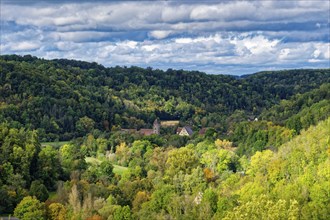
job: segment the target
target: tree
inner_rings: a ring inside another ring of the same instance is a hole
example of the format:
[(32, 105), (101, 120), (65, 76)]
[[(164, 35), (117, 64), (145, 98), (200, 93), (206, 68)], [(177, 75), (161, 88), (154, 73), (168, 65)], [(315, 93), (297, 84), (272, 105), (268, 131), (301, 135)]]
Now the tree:
[(148, 194), (144, 191), (138, 191), (132, 203), (133, 209), (133, 211), (137, 212), (137, 211), (141, 209), (143, 203), (148, 201), (149, 199), (149, 198)]
[(256, 154), (251, 157), (251, 163), (250, 167), (247, 171), (248, 174), (254, 176), (258, 173), (265, 174), (263, 175), (267, 174), (267, 170), (269, 162), (273, 157), (274, 153), (273, 152), (269, 150), (266, 150), (262, 152), (256, 152)]
[(14, 216), (22, 220), (32, 220), (30, 219), (38, 220), (42, 220), (46, 219), (46, 211), (44, 203), (40, 202), (36, 197), (26, 196), (28, 197), (24, 197), (22, 201), (18, 204), (14, 211)]
[(68, 144), (64, 144), (63, 147), (62, 145), (59, 151), (60, 155), (61, 164), (64, 171), (68, 173), (75, 170), (82, 170), (86, 169), (87, 164), (86, 163), (84, 154), (76, 144), (70, 144), (72, 143)]
[(77, 121), (76, 126), (76, 128), (80, 135), (82, 135), (87, 134), (87, 133), (92, 131), (93, 128), (94, 130), (95, 121), (92, 119), (86, 116), (85, 116), (81, 118)]
[(107, 181), (109, 181), (114, 177), (113, 168), (114, 168), (111, 162), (107, 160), (105, 161), (103, 161), (100, 165), (100, 175), (99, 179)]
[(231, 170), (235, 172), (236, 172), (238, 165), (238, 156), (233, 152), (228, 150), (220, 149), (218, 150), (215, 149), (208, 151), (203, 154), (200, 162), (212, 170), (210, 171), (216, 172), (220, 174), (227, 170)]
[(203, 195), (202, 200), (202, 204), (204, 203), (211, 208), (210, 209), (213, 215), (217, 210), (217, 206), (218, 198), (216, 194), (213, 189), (209, 188), (207, 189), (206, 189)]
[(168, 158), (166, 162), (167, 169), (166, 171), (168, 175), (172, 176), (180, 171), (182, 171), (189, 174), (193, 168), (195, 168), (198, 164), (198, 158), (194, 150), (186, 147), (182, 147), (182, 148), (170, 150), (168, 154)]
[(113, 214), (114, 210), (114, 206), (116, 205), (116, 201), (114, 197), (111, 195), (110, 195), (103, 204), (102, 207), (101, 207), (97, 210), (100, 215), (104, 218), (108, 218), (109, 216)]
[(153, 149), (152, 154), (149, 159), (149, 164), (148, 162), (149, 169), (153, 169), (154, 170), (159, 171), (163, 174), (165, 170), (167, 158), (167, 152), (163, 149), (165, 148), (155, 147), (157, 148)]
[(35, 196), (39, 201), (43, 202), (47, 200), (49, 196), (48, 191), (44, 184), (39, 180), (36, 180), (32, 182), (30, 188), (30, 194), (31, 196)]
[(233, 211), (227, 213), (224, 220), (230, 220), (259, 219), (280, 219), (278, 220), (285, 219), (299, 219), (298, 211), (297, 213), (298, 204), (295, 200), (291, 200), (289, 205), (290, 207), (288, 210), (287, 206), (287, 202), (284, 200), (279, 200), (275, 202), (271, 200), (265, 195), (262, 195), (258, 197), (253, 197), (252, 200), (242, 204), (234, 209)]
[(69, 203), (73, 211), (73, 215), (75, 216), (79, 216), (81, 211), (82, 206), (81, 203), (80, 193), (79, 192), (76, 184), (74, 184), (69, 195)]
[(116, 157), (119, 165), (126, 166), (128, 165), (130, 157), (129, 149), (125, 142), (121, 142), (119, 146), (116, 147)]
[(56, 150), (51, 146), (47, 146), (42, 148), (38, 155), (38, 170), (37, 174), (39, 179), (43, 180), (43, 181), (45, 185), (48, 189), (54, 189), (56, 182), (58, 179), (62, 171), (61, 165), (60, 163), (59, 152)]
[(163, 211), (167, 210), (167, 207), (171, 200), (175, 194), (174, 191), (173, 186), (169, 185), (163, 185), (162, 187), (154, 191), (152, 195), (151, 196), (150, 201), (147, 202), (142, 205), (142, 208), (156, 213), (160, 213)]
[(65, 220), (66, 218), (66, 208), (60, 203), (53, 203), (49, 205), (47, 213), (48, 219), (53, 220)]
[(131, 220), (132, 218), (131, 212), (129, 206), (122, 206), (124, 207), (119, 206), (115, 211), (113, 216), (113, 220)]
[(38, 140), (38, 136), (36, 131), (29, 131), (24, 129), (20, 129), (8, 128), (8, 125), (4, 124), (1, 124), (0, 127), (1, 132), (0, 137), (0, 164), (10, 163), (13, 169), (13, 172), (19, 174), (23, 176), (24, 180), (28, 182), (32, 180), (37, 170), (35, 169), (37, 161), (37, 156), (40, 151), (40, 144)]
[(232, 148), (233, 144), (233, 143), (227, 140), (222, 140), (218, 139), (216, 140), (215, 141), (215, 146), (219, 149), (226, 149), (228, 150)]

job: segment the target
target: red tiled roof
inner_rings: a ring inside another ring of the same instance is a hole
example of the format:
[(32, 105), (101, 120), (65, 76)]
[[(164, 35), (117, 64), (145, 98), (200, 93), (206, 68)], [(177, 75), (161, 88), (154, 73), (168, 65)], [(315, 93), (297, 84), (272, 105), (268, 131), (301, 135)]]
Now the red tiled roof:
[(139, 133), (143, 135), (148, 135), (146, 136), (154, 134), (154, 130), (152, 129), (141, 129), (140, 128)]

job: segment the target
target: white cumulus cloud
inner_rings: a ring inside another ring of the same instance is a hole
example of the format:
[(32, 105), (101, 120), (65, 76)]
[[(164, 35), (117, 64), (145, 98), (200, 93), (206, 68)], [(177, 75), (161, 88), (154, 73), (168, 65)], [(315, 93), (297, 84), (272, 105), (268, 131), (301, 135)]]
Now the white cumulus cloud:
[(127, 65), (150, 66), (163, 69), (172, 68), (201, 70), (210, 73), (223, 73), (242, 74), (272, 68), (329, 67), (330, 52), (329, 39), (329, 9), (330, 5), (329, 1), (246, 1), (195, 1), (191, 2), (187, 1), (82, 1), (75, 0), (48, 3), (44, 1), (27, 2), (23, 5), (10, 1), (1, 1), (1, 54), (9, 54), (13, 53), (24, 54), (28, 53), (45, 58), (66, 58), (100, 62), (105, 66), (120, 65)]
[(41, 47), (40, 46), (38, 43), (33, 42), (29, 42), (25, 41), (26, 42), (20, 42), (13, 44), (11, 44), (10, 49), (10, 50), (15, 51), (32, 51), (37, 49)]

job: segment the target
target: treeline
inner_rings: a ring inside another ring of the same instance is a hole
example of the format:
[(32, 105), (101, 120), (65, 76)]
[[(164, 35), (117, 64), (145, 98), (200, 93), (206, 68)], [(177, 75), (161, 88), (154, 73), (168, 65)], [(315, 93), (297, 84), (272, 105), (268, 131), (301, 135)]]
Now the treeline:
[[(263, 72), (239, 78), (233, 76), (217, 75), (209, 75), (200, 72), (169, 69), (165, 71), (150, 68), (126, 67), (118, 67), (106, 68), (99, 64), (72, 60), (45, 60), (30, 56), (4, 55), (0, 57), (1, 66), (0, 81), (0, 121), (5, 121), (15, 128), (37, 129), (42, 140), (46, 141), (55, 140), (70, 140), (75, 137), (84, 136), (92, 130), (109, 131), (119, 128), (133, 128), (150, 127), (153, 121), (157, 118), (164, 120), (171, 119), (179, 119), (185, 124), (191, 124), (197, 128), (204, 127), (214, 127), (218, 132), (227, 133), (232, 127), (231, 122), (245, 120), (250, 117), (257, 117), (260, 113), (278, 103), (283, 99), (290, 99), (293, 95), (302, 94), (318, 87), (324, 83), (330, 82), (330, 70), (296, 70), (272, 72)], [(237, 111), (243, 113), (243, 117), (238, 117)]]

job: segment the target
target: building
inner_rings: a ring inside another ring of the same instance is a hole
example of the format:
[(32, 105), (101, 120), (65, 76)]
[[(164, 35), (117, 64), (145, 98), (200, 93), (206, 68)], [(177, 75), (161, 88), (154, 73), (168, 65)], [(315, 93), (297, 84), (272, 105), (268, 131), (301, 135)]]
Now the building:
[(158, 119), (156, 119), (153, 124), (153, 134), (158, 134), (159, 136), (160, 132), (160, 128), (161, 124), (160, 124)]
[(141, 129), (138, 131), (141, 135), (148, 136), (154, 134), (154, 130), (152, 129)]
[(160, 124), (158, 120), (159, 119), (156, 119), (153, 124), (153, 128), (151, 129), (140, 129), (139, 132), (142, 136), (143, 135), (148, 136), (154, 134), (155, 134), (159, 135), (160, 133)]
[(181, 136), (191, 136), (193, 133), (193, 129), (192, 131), (191, 127), (187, 126), (183, 127), (178, 127), (176, 134), (180, 135)]

